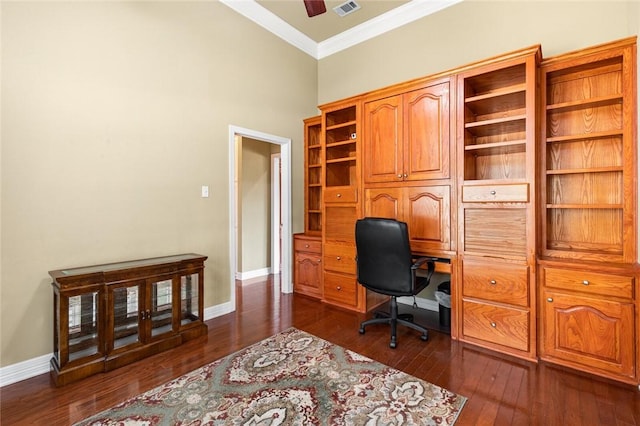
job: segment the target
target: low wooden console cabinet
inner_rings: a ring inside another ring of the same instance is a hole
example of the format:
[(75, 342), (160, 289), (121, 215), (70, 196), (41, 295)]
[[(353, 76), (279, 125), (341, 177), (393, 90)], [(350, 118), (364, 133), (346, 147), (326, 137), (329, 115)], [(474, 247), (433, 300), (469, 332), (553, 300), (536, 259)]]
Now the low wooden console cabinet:
[(61, 386), (99, 372), (108, 371), (181, 344), (186, 341), (207, 333), (207, 327), (203, 321), (203, 275), (205, 256), (193, 254), (178, 255), (50, 271), (54, 295), (54, 355), (51, 361), (51, 374), (56, 385)]

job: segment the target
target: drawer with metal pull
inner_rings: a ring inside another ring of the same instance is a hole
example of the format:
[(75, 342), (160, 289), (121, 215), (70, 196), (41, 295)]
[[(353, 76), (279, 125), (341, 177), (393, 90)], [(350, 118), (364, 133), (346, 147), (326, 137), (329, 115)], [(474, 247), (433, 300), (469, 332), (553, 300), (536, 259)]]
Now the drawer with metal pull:
[(543, 278), (545, 287), (565, 290), (569, 290), (614, 297), (618, 297), (630, 299), (634, 297), (633, 291), (634, 283), (634, 277), (630, 276), (610, 274), (601, 274), (595, 272), (543, 267)]

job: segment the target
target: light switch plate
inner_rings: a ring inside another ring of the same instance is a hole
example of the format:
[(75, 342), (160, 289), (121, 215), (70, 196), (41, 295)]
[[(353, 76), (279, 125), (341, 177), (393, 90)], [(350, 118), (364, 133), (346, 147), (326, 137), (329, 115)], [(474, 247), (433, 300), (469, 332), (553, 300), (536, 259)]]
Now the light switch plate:
[(201, 196), (202, 198), (206, 198), (209, 197), (209, 188), (207, 185), (203, 185), (201, 188)]

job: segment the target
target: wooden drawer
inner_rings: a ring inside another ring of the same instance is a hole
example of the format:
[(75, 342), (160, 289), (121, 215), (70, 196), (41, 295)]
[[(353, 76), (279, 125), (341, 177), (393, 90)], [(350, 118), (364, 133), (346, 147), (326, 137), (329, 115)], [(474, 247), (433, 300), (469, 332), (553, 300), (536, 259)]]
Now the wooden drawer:
[(524, 307), (529, 306), (529, 288), (528, 277), (529, 268), (525, 265), (512, 264), (499, 262), (494, 262), (483, 260), (471, 260), (465, 259), (463, 266), (463, 296), (495, 301), (517, 305)]
[(468, 301), (463, 301), (463, 335), (488, 342), (512, 348), (523, 351), (529, 351), (529, 312), (518, 309), (513, 309), (487, 304)]
[(543, 267), (544, 279), (544, 285), (549, 288), (577, 291), (592, 294), (625, 298), (630, 299), (634, 298), (634, 277), (590, 272)]
[(357, 202), (357, 190), (352, 187), (325, 187), (323, 191), (325, 203), (353, 203)]
[(321, 246), (322, 248), (321, 240), (317, 239), (294, 238), (294, 251), (298, 252), (317, 253), (321, 253)]
[(327, 243), (324, 248), (323, 263), (326, 271), (327, 270), (349, 274), (356, 274), (356, 251), (355, 246), (343, 244), (333, 244)]
[(462, 202), (529, 202), (529, 195), (528, 184), (498, 185), (489, 185), (467, 186), (462, 186)]
[(358, 302), (357, 297), (357, 284), (356, 279), (352, 276), (346, 276), (329, 272), (325, 272), (324, 277), (324, 298), (327, 302), (352, 307), (356, 307)]

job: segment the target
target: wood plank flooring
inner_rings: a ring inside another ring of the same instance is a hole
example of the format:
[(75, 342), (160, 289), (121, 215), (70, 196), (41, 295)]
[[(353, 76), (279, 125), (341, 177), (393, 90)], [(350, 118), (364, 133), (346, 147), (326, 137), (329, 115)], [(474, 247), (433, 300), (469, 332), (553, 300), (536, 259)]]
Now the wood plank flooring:
[(0, 424), (5, 425), (69, 425), (203, 365), (293, 326), (465, 396), (469, 399), (456, 425), (640, 425), (640, 392), (634, 387), (604, 380), (543, 363), (538, 365), (452, 341), (447, 334), (431, 330), (428, 342), (421, 341), (417, 332), (403, 327), (398, 328), (398, 348), (389, 348), (389, 327), (371, 325), (364, 336), (358, 333), (359, 323), (364, 319), (364, 315), (341, 310), (298, 295), (280, 295), (270, 276), (267, 280), (237, 286), (237, 312), (207, 321), (210, 330), (207, 335), (189, 342), (182, 346), (110, 372), (94, 376), (60, 388), (55, 388), (46, 374), (0, 388)]

